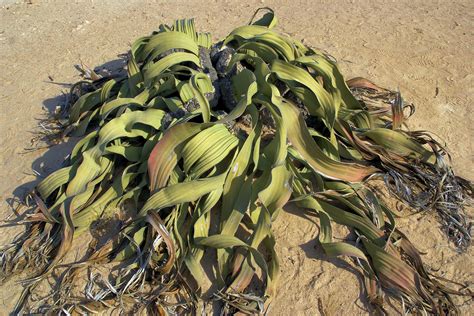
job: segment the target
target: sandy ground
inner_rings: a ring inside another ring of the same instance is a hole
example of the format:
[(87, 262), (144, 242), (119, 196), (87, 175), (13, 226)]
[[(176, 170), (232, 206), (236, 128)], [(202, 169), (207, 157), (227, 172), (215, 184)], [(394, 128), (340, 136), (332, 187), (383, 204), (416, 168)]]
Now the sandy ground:
[[(399, 87), (405, 98), (417, 104), (417, 111), (409, 124), (412, 129), (425, 129), (435, 132), (449, 144), (456, 173), (473, 181), (473, 123), (472, 106), (474, 99), (473, 45), (474, 41), (474, 1), (375, 1), (371, 0), (351, 1), (236, 1), (47, 1), (35, 0), (16, 3), (0, 0), (0, 162), (0, 198), (1, 202), (0, 219), (8, 216), (7, 200), (14, 195), (22, 196), (33, 184), (32, 168), (44, 174), (54, 170), (69, 146), (61, 145), (53, 150), (22, 154), (24, 148), (28, 146), (39, 117), (43, 115), (42, 107), (52, 110), (61, 100), (60, 94), (66, 87), (50, 82), (71, 83), (80, 78), (73, 66), (81, 60), (89, 66), (102, 65), (117, 58), (118, 54), (125, 52), (136, 37), (151, 32), (162, 23), (170, 23), (177, 18), (195, 17), (200, 30), (210, 31), (217, 40), (237, 26), (246, 23), (257, 6), (272, 6), (280, 19), (279, 28), (310, 45), (325, 49), (337, 58), (346, 77), (363, 76), (389, 88)], [(305, 219), (297, 212), (283, 213), (275, 224), (282, 274), (279, 291), (270, 315), (314, 315), (320, 313), (317, 302), (328, 315), (351, 315), (368, 314), (361, 298), (359, 276), (349, 261), (328, 259), (314, 242), (319, 230), (316, 221)], [(424, 260), (442, 275), (461, 281), (474, 281), (472, 249), (464, 254), (457, 254), (440, 231), (435, 216), (430, 215), (423, 217), (415, 216), (399, 224), (424, 254)], [(18, 296), (20, 288), (14, 280), (3, 285), (0, 291), (0, 314), (7, 314)], [(18, 232), (18, 228), (7, 228), (0, 235), (0, 244), (8, 241)], [(473, 305), (468, 302), (460, 307), (465, 316)], [(117, 62), (106, 65), (118, 66)]]

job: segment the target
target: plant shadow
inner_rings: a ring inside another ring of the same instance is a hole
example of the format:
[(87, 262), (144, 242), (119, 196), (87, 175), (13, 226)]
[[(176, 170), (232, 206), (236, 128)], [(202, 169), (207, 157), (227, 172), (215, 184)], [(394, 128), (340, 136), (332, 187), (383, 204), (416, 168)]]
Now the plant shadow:
[[(300, 245), (300, 247), (304, 252), (307, 258), (330, 263), (336, 267), (347, 271), (355, 275), (357, 279), (360, 290), (358, 299), (353, 303), (366, 313), (373, 314), (373, 309), (367, 298), (365, 291), (365, 284), (363, 274), (358, 268), (351, 264), (345, 259), (337, 257), (333, 257), (326, 255), (322, 246), (318, 238), (319, 236), (313, 239)], [(294, 205), (285, 206), (285, 211), (290, 214), (297, 216), (309, 221), (319, 227), (319, 225), (316, 220), (318, 216), (314, 213), (307, 209), (299, 208)], [(343, 238), (344, 240), (350, 242), (351, 240), (355, 240), (355, 234), (351, 233)], [(326, 314), (322, 306), (318, 306), (322, 315)]]
[[(49, 119), (53, 118), (58, 109), (64, 109), (70, 106), (70, 101), (69, 90), (75, 83), (57, 82), (52, 81), (48, 82), (65, 88), (62, 94), (43, 100), (42, 107), (44, 111), (43, 117), (37, 118), (38, 125), (35, 129), (30, 131), (32, 135), (32, 141), (31, 148), (25, 148), (24, 153), (32, 152), (41, 153), (31, 164), (31, 173), (24, 172), (27, 175), (36, 175), (35, 179), (20, 185), (13, 190), (12, 196), (6, 199), (7, 204), (13, 209), (21, 201), (25, 201), (27, 196), (39, 182), (53, 172), (63, 167), (66, 159), (80, 138), (76, 137), (70, 137), (62, 139), (56, 143), (52, 143), (45, 137), (40, 136), (41, 130), (45, 128), (43, 123)], [(98, 66), (93, 69), (94, 73), (104, 77), (122, 75), (125, 71), (127, 54), (119, 54), (118, 58)], [(26, 218), (24, 213), (15, 213), (16, 218), (8, 220), (7, 223), (0, 227), (13, 226), (21, 222)], [(84, 66), (74, 65), (78, 70), (84, 74), (89, 70), (85, 70)], [(36, 148), (33, 139), (41, 145)]]
[[(68, 156), (81, 137), (56, 137), (53, 142), (44, 132), (48, 130), (47, 122), (58, 118), (58, 112), (67, 113), (73, 100), (70, 91), (76, 82), (57, 82), (50, 77), (47, 83), (60, 86), (62, 90), (60, 94), (44, 99), (40, 105), (44, 111), (40, 117), (35, 118), (37, 125), (29, 131), (31, 135), (31, 144), (20, 153), (19, 159), (27, 153), (36, 157), (31, 164), (31, 171), (24, 171), (25, 175), (33, 176), (31, 181), (25, 182), (17, 186), (5, 200), (11, 210), (1, 222), (0, 228), (15, 227), (17, 230), (11, 239), (0, 245), (0, 250), (7, 249), (12, 249), (12, 245), (20, 243), (28, 237), (30, 225), (27, 217), (35, 212), (35, 208), (29, 195), (42, 180), (55, 171), (65, 166)], [(82, 74), (82, 78), (90, 77), (91, 73), (98, 75), (105, 78), (120, 76), (125, 74), (128, 54), (118, 54), (115, 59), (102, 64), (90, 70), (82, 64), (74, 66)], [(66, 271), (61, 269), (51, 273), (51, 284), (52, 295), (56, 295), (60, 288), (61, 281), (65, 276)], [(91, 239), (101, 244), (104, 238), (100, 233), (91, 231)], [(67, 116), (61, 115), (62, 123), (67, 122)], [(21, 271), (9, 274), (13, 276)]]

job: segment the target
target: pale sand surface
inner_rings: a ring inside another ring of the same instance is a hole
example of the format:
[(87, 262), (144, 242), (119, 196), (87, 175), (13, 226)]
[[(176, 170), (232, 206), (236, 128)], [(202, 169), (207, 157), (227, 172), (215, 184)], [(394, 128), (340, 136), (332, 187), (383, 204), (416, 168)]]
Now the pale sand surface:
[[(39, 117), (43, 115), (42, 106), (51, 109), (61, 100), (57, 97), (66, 88), (50, 83), (49, 75), (57, 82), (71, 83), (80, 79), (73, 65), (81, 61), (90, 66), (100, 65), (117, 58), (118, 54), (126, 52), (134, 39), (178, 18), (195, 17), (199, 30), (212, 32), (214, 39), (221, 38), (235, 27), (247, 22), (255, 9), (261, 6), (272, 6), (279, 18), (279, 29), (313, 46), (327, 50), (338, 60), (347, 79), (356, 76), (367, 77), (382, 86), (394, 89), (399, 88), (406, 99), (415, 103), (417, 111), (409, 124), (410, 128), (429, 130), (443, 138), (449, 145), (456, 174), (474, 180), (473, 156), (473, 121), (472, 106), (474, 99), (473, 49), (474, 39), (474, 1), (375, 1), (371, 0), (351, 1), (165, 1), (35, 1), (31, 4), (0, 2), (0, 171), (0, 218), (6, 217), (9, 212), (6, 201), (12, 194), (23, 195), (32, 185), (35, 177), (31, 175), (32, 165), (38, 172), (47, 173), (55, 169), (70, 146), (60, 144), (59, 149), (22, 154), (24, 148), (28, 146)], [(367, 315), (361, 296), (358, 275), (349, 260), (328, 259), (316, 245), (318, 231), (317, 220), (304, 219), (293, 212), (281, 214), (275, 225), (282, 272), (279, 289), (270, 315), (318, 315), (318, 300), (328, 315)], [(457, 254), (439, 229), (434, 215), (412, 217), (400, 221), (400, 227), (423, 253), (425, 262), (443, 276), (464, 282), (474, 282), (472, 248), (465, 254)], [(21, 288), (14, 278), (0, 288), (0, 314), (7, 314), (14, 304)], [(18, 231), (18, 227), (1, 230), (0, 243), (8, 242)], [(473, 303), (469, 302), (460, 307), (463, 315), (468, 315)]]

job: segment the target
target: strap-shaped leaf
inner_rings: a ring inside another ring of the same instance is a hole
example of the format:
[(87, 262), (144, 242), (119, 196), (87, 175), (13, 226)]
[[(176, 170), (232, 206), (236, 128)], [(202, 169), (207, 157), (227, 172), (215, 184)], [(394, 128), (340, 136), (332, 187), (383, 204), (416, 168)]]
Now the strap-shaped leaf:
[(202, 196), (216, 190), (223, 185), (225, 179), (226, 173), (220, 175), (204, 179), (200, 179), (192, 181), (180, 183), (163, 188), (158, 191), (151, 196), (140, 211), (140, 215), (142, 216), (150, 210), (158, 210), (163, 208), (180, 204), (187, 202), (197, 201)]
[(199, 49), (197, 44), (192, 37), (185, 33), (176, 31), (165, 32), (159, 33), (150, 37), (149, 41), (145, 44), (140, 54), (141, 55), (136, 56), (137, 60), (142, 61), (147, 59), (152, 60), (158, 56), (170, 50), (183, 49), (189, 51), (197, 56), (199, 53)]
[(188, 139), (202, 130), (202, 126), (200, 124), (190, 123), (182, 123), (174, 126), (167, 131), (162, 138), (153, 149), (148, 160), (148, 169), (150, 188), (152, 192), (165, 186), (170, 176), (172, 171), (176, 164), (180, 155), (181, 148)]
[(306, 103), (308, 109), (312, 115), (318, 115), (318, 110), (315, 106), (319, 105), (324, 113), (322, 120), (327, 124), (328, 128), (332, 128), (337, 115), (338, 106), (333, 99), (333, 97), (324, 89), (322, 85), (315, 80), (309, 73), (301, 68), (279, 60), (275, 60), (271, 66), (271, 71), (276, 74), (276, 76), (290, 86), (290, 90), (292, 87), (297, 88), (296, 83), (309, 89), (316, 99), (318, 103), (314, 104)]
[(164, 57), (156, 62), (152, 63), (148, 63), (144, 69), (144, 79), (146, 86), (150, 85), (152, 81), (159, 75), (172, 66), (175, 65), (186, 62), (190, 62), (200, 67), (201, 66), (199, 58), (195, 54), (183, 52), (176, 52)]
[(285, 105), (279, 108), (283, 116), (288, 123), (292, 128), (288, 130), (288, 138), (292, 145), (314, 170), (316, 172), (328, 178), (353, 182), (358, 182), (363, 180), (368, 176), (378, 171), (376, 168), (352, 163), (345, 163), (333, 160), (324, 154), (312, 138), (301, 115), (295, 107), (290, 103), (286, 103)]
[(369, 138), (378, 144), (391, 151), (400, 155), (405, 156), (412, 156), (415, 158), (432, 163), (436, 162), (436, 158), (435, 153), (431, 152), (402, 132), (383, 128), (376, 128), (362, 133), (362, 135)]

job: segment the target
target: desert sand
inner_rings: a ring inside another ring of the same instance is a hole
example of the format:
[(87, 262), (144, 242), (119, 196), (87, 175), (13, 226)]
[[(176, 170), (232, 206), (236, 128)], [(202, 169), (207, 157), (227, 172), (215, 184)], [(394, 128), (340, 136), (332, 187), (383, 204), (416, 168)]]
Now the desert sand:
[[(474, 98), (474, 1), (425, 1), (417, 0), (383, 1), (366, 0), (354, 1), (317, 1), (303, 0), (281, 1), (135, 1), (48, 1), (36, 0), (24, 1), (0, 0), (0, 176), (0, 218), (5, 218), (11, 213), (8, 202), (11, 197), (24, 195), (36, 183), (32, 168), (44, 176), (56, 169), (71, 146), (63, 143), (52, 149), (24, 153), (24, 148), (28, 147), (39, 118), (63, 101), (62, 93), (67, 90), (67, 85), (81, 79), (73, 65), (82, 62), (89, 66), (120, 67), (117, 55), (126, 52), (134, 39), (178, 18), (194, 17), (200, 30), (210, 31), (215, 39), (220, 39), (235, 27), (247, 22), (256, 8), (263, 6), (273, 7), (279, 19), (279, 29), (309, 45), (324, 49), (336, 58), (346, 78), (360, 76), (368, 78), (382, 86), (393, 89), (399, 88), (404, 98), (416, 105), (417, 111), (409, 122), (409, 128), (432, 131), (447, 143), (453, 159), (454, 170), (459, 175), (474, 181), (473, 154), (473, 122), (472, 106)], [(368, 313), (361, 291), (361, 277), (350, 260), (326, 258), (316, 241), (318, 230), (317, 219), (305, 218), (297, 209), (280, 215), (274, 226), (282, 271), (279, 290), (269, 315), (364, 315)], [(458, 253), (445, 237), (433, 213), (413, 216), (399, 221), (399, 226), (419, 248), (427, 265), (444, 277), (471, 284), (474, 280), (473, 247), (465, 253)], [(8, 314), (22, 290), (16, 277), (0, 287), (0, 315)], [(22, 229), (17, 227), (2, 228), (0, 244), (10, 241)], [(465, 298), (457, 298), (462, 315), (472, 313), (473, 303)]]

